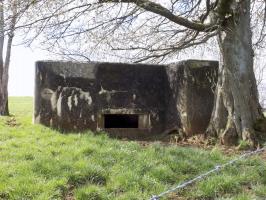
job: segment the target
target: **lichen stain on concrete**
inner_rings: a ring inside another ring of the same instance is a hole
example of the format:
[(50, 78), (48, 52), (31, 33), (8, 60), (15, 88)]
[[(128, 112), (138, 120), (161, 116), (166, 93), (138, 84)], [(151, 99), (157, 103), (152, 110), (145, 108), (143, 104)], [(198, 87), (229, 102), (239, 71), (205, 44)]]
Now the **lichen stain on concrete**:
[(42, 98), (48, 100), (50, 100), (51, 96), (52, 96), (53, 92), (51, 89), (47, 88), (46, 88), (42, 90), (41, 95)]
[(89, 92), (86, 92), (80, 91), (80, 99), (83, 100), (87, 101), (88, 105), (91, 105), (92, 103), (92, 99)]
[(91, 119), (94, 123), (95, 121), (95, 116), (93, 115), (91, 115)]
[(105, 91), (101, 85), (101, 90), (99, 91), (99, 95), (108, 93), (106, 89)]
[(67, 103), (69, 108), (69, 111), (71, 111), (72, 107), (72, 96), (69, 96), (68, 99)]
[(60, 118), (62, 115), (61, 116), (62, 113), (62, 106), (61, 108), (62, 104), (61, 105), (62, 98), (62, 94), (60, 94), (58, 99), (57, 100), (56, 108), (57, 110), (57, 114)]
[(52, 111), (55, 111), (57, 108), (57, 98), (55, 93), (53, 93), (50, 100), (51, 104)]
[(78, 100), (77, 95), (74, 95), (74, 105), (77, 106), (78, 104)]

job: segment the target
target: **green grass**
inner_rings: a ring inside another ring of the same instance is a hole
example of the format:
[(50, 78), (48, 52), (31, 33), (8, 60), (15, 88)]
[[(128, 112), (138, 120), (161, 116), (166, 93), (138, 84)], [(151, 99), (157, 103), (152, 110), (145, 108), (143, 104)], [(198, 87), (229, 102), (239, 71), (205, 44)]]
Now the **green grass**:
[[(82, 134), (63, 134), (40, 125), (32, 125), (32, 97), (12, 97), (10, 101), (10, 109), (14, 117), (0, 117), (0, 199), (8, 199), (25, 200), (32, 199), (36, 200), (61, 199), (102, 200), (108, 199), (131, 200), (149, 199), (153, 194), (157, 194), (180, 182), (193, 177), (212, 168), (216, 165), (233, 159), (224, 155), (216, 148), (210, 151), (193, 148), (170, 146), (166, 147), (156, 143), (147, 147), (142, 146), (135, 142), (126, 142), (108, 138), (105, 134), (94, 135), (90, 132)], [(266, 199), (266, 162), (258, 157), (254, 157), (224, 170), (193, 186), (181, 191), (176, 195), (171, 195), (170, 199), (233, 199), (237, 200), (260, 199)]]

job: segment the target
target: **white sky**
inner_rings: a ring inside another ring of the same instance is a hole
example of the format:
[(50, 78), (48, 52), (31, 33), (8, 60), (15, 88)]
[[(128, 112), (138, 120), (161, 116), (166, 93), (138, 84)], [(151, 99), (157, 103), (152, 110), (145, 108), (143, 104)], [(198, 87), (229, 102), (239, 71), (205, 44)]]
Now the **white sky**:
[(46, 53), (39, 50), (33, 50), (29, 48), (27, 48), (23, 46), (14, 46), (12, 47), (11, 58), (10, 68), (9, 83), (9, 96), (33, 96), (34, 86), (34, 65), (35, 61), (39, 60), (43, 60), (47, 58)]

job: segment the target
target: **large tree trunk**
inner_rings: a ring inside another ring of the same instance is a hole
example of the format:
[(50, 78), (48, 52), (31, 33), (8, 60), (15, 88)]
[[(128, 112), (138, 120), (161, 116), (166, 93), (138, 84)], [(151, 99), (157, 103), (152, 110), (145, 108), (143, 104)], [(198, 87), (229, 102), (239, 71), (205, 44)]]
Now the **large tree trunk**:
[(12, 44), (14, 35), (15, 28), (17, 17), (17, 3), (16, 1), (12, 2), (12, 15), (13, 13), (9, 26), (9, 30), (7, 34), (7, 39), (8, 37), (6, 48), (5, 62), (3, 62), (3, 57), (4, 41), (5, 37), (4, 26), (4, 12), (3, 1), (0, 1), (0, 53), (0, 115), (9, 115), (8, 100), (8, 91), (9, 71), (10, 61)]
[(7, 105), (8, 105), (7, 85), (8, 77), (6, 77), (6, 73), (7, 71), (5, 67), (5, 64), (3, 60), (4, 38), (5, 40), (4, 29), (4, 16), (3, 1), (0, 1), (0, 115), (7, 115), (9, 114)]
[(219, 79), (217, 84), (215, 105), (213, 111), (209, 126), (207, 130), (207, 134), (214, 134), (220, 137), (222, 143), (226, 145), (236, 144), (238, 140), (244, 140), (249, 141), (252, 145), (256, 145), (256, 134), (253, 127), (254, 123), (259, 119), (264, 118), (259, 104), (257, 87), (253, 67), (253, 62), (252, 35), (250, 25), (250, 0), (238, 1), (234, 0), (234, 10), (224, 22), (218, 37), (221, 56), (220, 55)]
[(7, 47), (6, 51), (5, 64), (4, 62), (2, 73), (0, 77), (1, 77), (0, 84), (0, 115), (9, 115), (8, 100), (8, 89), (9, 73), (9, 69), (11, 53), (11, 50), (13, 38), (13, 31), (10, 31), (8, 37)]

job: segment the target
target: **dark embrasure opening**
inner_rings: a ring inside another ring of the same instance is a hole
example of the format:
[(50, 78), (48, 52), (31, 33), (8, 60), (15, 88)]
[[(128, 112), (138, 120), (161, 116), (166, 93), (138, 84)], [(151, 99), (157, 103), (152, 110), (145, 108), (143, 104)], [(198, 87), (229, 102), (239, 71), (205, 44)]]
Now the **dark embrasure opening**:
[(136, 114), (105, 114), (104, 117), (104, 127), (107, 128), (138, 128), (138, 115)]

